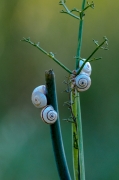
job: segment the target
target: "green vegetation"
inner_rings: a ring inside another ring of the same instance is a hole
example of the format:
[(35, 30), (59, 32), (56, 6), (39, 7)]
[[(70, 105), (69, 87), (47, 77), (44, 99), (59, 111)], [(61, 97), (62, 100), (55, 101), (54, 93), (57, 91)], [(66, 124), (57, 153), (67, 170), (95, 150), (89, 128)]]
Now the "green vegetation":
[[(45, 2), (44, 1), (34, 2), (26, 0), (14, 0), (11, 2), (5, 1), (1, 2), (1, 39), (0, 43), (1, 49), (1, 69), (0, 73), (1, 87), (1, 110), (0, 117), (1, 121), (0, 131), (1, 137), (0, 141), (1, 145), (1, 168), (0, 177), (2, 180), (9, 179), (27, 180), (48, 179), (56, 180), (58, 177), (53, 154), (49, 134), (49, 127), (43, 124), (40, 120), (38, 111), (31, 104), (30, 98), (33, 88), (40, 84), (44, 84), (44, 70), (53, 68), (56, 75), (57, 91), (59, 104), (61, 124), (62, 128), (65, 149), (71, 175), (73, 178), (71, 155), (71, 137), (70, 124), (61, 120), (70, 116), (66, 108), (62, 107), (63, 102), (67, 100), (66, 94), (60, 92), (65, 89), (61, 82), (67, 74), (64, 70), (54, 63), (51, 59), (30, 46), (18, 41), (24, 36), (30, 36), (34, 42), (39, 41), (43, 48), (49, 52), (53, 51), (56, 57), (71, 71), (75, 69), (74, 64), (77, 57), (74, 58), (77, 45), (76, 39), (77, 39), (78, 20), (67, 15), (56, 13), (61, 9), (55, 1)], [(118, 37), (117, 39), (118, 29), (117, 15), (118, 9), (118, 3), (104, 2), (100, 1), (95, 3), (95, 8), (93, 12), (90, 8), (85, 13), (85, 21), (83, 41), (81, 53), (81, 57), (88, 58), (95, 48), (92, 42), (93, 38), (102, 42), (102, 37), (106, 34), (110, 41), (110, 50), (106, 53), (100, 50), (92, 60), (100, 59), (100, 55), (104, 58), (101, 61), (92, 63), (93, 71), (91, 77), (92, 81), (92, 85), (89, 91), (80, 94), (83, 124), (84, 148), (86, 172), (86, 179), (93, 180), (113, 180), (118, 179), (118, 168), (119, 164), (118, 153), (118, 110), (118, 105), (119, 99), (118, 97), (119, 87), (116, 81), (118, 69)], [(72, 2), (67, 1), (67, 5), (70, 9), (73, 7), (81, 7), (79, 3), (81, 3), (76, 0)], [(116, 10), (110, 13), (110, 8)], [(75, 10), (71, 12), (78, 14)]]

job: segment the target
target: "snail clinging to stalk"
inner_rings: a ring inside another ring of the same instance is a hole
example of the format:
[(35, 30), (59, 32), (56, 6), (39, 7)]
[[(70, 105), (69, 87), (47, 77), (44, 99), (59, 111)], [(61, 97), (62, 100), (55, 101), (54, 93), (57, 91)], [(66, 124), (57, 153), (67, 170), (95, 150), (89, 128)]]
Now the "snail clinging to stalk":
[(33, 90), (32, 94), (31, 99), (34, 106), (38, 108), (44, 108), (41, 111), (41, 117), (43, 121), (44, 122), (48, 124), (52, 124), (56, 122), (57, 118), (57, 113), (51, 105), (47, 105), (47, 100), (46, 93), (47, 95), (47, 90), (45, 85), (42, 85), (37, 87)]
[(47, 105), (46, 90), (46, 86), (44, 85), (42, 85), (37, 87), (33, 90), (32, 94), (31, 99), (34, 106), (38, 108), (42, 108), (46, 106)]

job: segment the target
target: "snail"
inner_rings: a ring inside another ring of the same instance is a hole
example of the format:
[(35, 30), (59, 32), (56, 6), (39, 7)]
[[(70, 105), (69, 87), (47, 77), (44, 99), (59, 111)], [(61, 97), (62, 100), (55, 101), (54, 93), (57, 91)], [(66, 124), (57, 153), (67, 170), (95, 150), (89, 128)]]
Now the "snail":
[(91, 78), (86, 74), (78, 74), (80, 75), (76, 76), (75, 80), (75, 84), (77, 88), (78, 91), (86, 91), (88, 88), (89, 90), (89, 88), (91, 84)]
[(41, 85), (37, 87), (33, 90), (33, 93), (38, 91), (44, 94), (45, 96), (47, 94), (47, 90), (45, 85)]
[[(83, 68), (81, 72), (88, 74), (90, 77), (92, 69), (90, 63), (88, 62), (87, 61)], [(81, 67), (86, 59), (83, 59), (79, 61), (79, 69)]]
[(38, 108), (42, 108), (46, 106), (47, 104), (47, 99), (45, 95), (45, 94), (42, 93), (38, 90), (40, 89), (35, 88), (35, 89), (32, 94), (31, 99), (34, 106)]
[(57, 113), (51, 105), (49, 105), (45, 107), (41, 110), (41, 117), (44, 122), (48, 124), (52, 124), (56, 122), (57, 118)]

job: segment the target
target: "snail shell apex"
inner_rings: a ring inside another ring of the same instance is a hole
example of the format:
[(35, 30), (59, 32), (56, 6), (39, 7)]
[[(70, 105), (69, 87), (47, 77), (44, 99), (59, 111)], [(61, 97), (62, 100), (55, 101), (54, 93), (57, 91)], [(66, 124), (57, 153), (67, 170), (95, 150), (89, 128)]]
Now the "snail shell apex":
[(46, 106), (47, 104), (47, 100), (46, 96), (42, 93), (38, 91), (33, 91), (31, 99), (34, 106), (38, 108), (42, 108)]
[[(91, 64), (88, 62), (87, 61), (83, 68), (81, 72), (88, 74), (90, 77), (92, 69), (91, 67)], [(79, 69), (81, 67), (86, 59), (82, 59), (84, 60), (80, 60), (79, 63)]]
[(38, 91), (44, 94), (45, 96), (47, 92), (46, 86), (45, 85), (41, 85), (37, 87), (33, 90), (33, 94), (34, 92), (38, 92)]
[(44, 122), (48, 124), (54, 124), (56, 122), (57, 118), (57, 113), (52, 106), (48, 105), (49, 106), (44, 107), (41, 112), (41, 117)]
[(77, 85), (77, 90), (80, 91), (84, 91), (88, 90), (91, 84), (91, 78), (86, 74), (78, 74), (80, 75), (76, 76), (75, 81), (76, 87)]

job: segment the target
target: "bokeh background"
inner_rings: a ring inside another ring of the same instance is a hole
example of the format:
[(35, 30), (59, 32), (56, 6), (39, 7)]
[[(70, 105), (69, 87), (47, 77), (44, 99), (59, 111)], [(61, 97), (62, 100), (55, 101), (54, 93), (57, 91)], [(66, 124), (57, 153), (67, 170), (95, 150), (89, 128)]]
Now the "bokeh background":
[[(37, 49), (26, 43), (19, 41), (24, 37), (31, 37), (32, 42), (40, 42), (40, 44), (46, 51), (56, 53), (56, 57), (67, 66), (72, 71), (75, 67), (75, 61), (74, 57), (76, 53), (79, 21), (65, 14), (61, 14), (58, 12), (64, 8), (58, 5), (58, 1), (53, 0), (47, 1), (39, 0), (1, 0), (0, 3), (0, 180), (54, 180), (59, 179), (55, 163), (50, 136), (49, 126), (43, 123), (40, 118), (40, 111), (33, 106), (31, 102), (31, 94), (34, 88), (39, 85), (45, 84), (45, 79), (44, 72), (49, 69), (53, 69), (56, 76), (57, 92), (59, 103), (59, 107), (62, 131), (65, 149), (71, 175), (73, 178), (72, 167), (71, 136), (71, 124), (62, 120), (70, 116), (67, 107), (63, 107), (63, 102), (67, 100), (67, 95), (61, 92), (66, 88), (62, 82), (67, 74), (63, 69)], [(119, 180), (119, 75), (119, 22), (118, 18), (119, 4), (119, 0), (111, 1), (95, 0), (95, 10), (88, 9), (86, 13), (83, 36), (83, 41), (81, 57), (85, 58), (88, 57), (95, 47), (92, 39), (102, 41), (103, 36), (107, 36), (109, 40), (109, 51), (100, 50), (96, 53), (95, 57), (103, 56), (102, 60), (92, 63), (92, 85), (89, 90), (80, 94), (81, 98), (82, 120), (83, 126), (84, 148), (85, 157), (86, 177), (87, 180)], [(81, 1), (77, 0), (72, 1), (68, 0), (67, 5), (70, 9), (74, 7), (81, 8)]]

